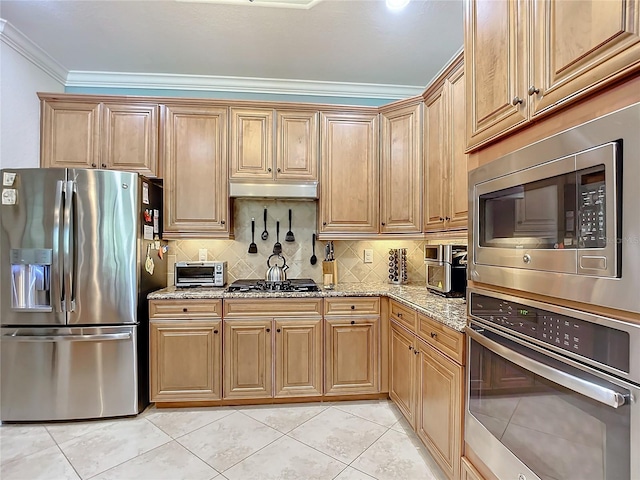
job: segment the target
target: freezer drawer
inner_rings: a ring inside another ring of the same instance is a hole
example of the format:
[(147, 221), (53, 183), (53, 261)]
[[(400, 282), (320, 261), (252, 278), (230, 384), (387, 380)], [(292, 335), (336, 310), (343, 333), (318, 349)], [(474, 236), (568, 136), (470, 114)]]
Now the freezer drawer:
[(137, 326), (117, 326), (113, 327), (37, 328), (2, 328), (0, 332), (1, 370), (0, 417), (1, 421), (37, 421), (79, 419), (131, 415), (138, 414), (137, 371)]

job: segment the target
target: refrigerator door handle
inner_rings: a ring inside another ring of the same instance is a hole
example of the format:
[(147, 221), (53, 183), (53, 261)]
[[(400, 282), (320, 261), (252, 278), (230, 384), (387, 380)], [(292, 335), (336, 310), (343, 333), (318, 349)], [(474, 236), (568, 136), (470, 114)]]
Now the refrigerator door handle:
[(64, 181), (58, 180), (56, 186), (55, 200), (54, 207), (53, 232), (52, 251), (52, 287), (53, 309), (57, 312), (63, 312), (62, 294), (63, 274), (64, 268), (61, 263), (60, 248), (60, 230), (62, 219)]
[(67, 181), (64, 188), (65, 194), (64, 212), (63, 235), (64, 277), (65, 309), (68, 313), (75, 310), (74, 273), (75, 268), (73, 256), (73, 247), (72, 243), (75, 235), (74, 230), (73, 207), (75, 191), (75, 182), (71, 181)]
[(100, 341), (104, 341), (127, 340), (131, 338), (131, 333), (125, 332), (126, 333), (103, 334), (86, 335), (80, 334), (47, 336), (17, 335), (4, 335), (1, 337), (2, 341), (35, 342), (49, 342), (84, 341), (91, 342)]

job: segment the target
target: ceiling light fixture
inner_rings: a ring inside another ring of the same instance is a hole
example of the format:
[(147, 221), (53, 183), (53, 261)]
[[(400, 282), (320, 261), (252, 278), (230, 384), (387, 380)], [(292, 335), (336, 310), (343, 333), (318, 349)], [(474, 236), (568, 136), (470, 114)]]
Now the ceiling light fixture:
[(407, 6), (410, 0), (386, 0), (386, 4), (389, 9), (394, 10), (400, 10)]

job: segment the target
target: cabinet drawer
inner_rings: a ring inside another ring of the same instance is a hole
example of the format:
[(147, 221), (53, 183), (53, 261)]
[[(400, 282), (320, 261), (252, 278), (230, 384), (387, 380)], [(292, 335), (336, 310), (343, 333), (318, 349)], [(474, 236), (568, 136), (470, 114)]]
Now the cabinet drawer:
[(343, 315), (354, 314), (358, 315), (367, 314), (379, 314), (380, 308), (380, 301), (379, 297), (342, 297), (338, 298), (325, 298), (325, 315)]
[(417, 313), (409, 307), (406, 307), (392, 300), (388, 303), (390, 303), (390, 315), (393, 320), (409, 329), (410, 331), (414, 332), (415, 330), (417, 318)]
[(149, 317), (153, 319), (160, 318), (202, 318), (221, 317), (222, 311), (222, 300), (218, 299), (204, 300), (199, 299), (197, 300), (153, 300), (149, 301)]
[(296, 317), (305, 316), (316, 317), (322, 315), (322, 298), (297, 298), (295, 299), (241, 299), (225, 300), (224, 305), (224, 314), (225, 318), (254, 316), (259, 317)]
[(431, 345), (460, 364), (464, 365), (464, 334), (450, 328), (423, 315), (418, 315), (418, 334), (423, 340)]

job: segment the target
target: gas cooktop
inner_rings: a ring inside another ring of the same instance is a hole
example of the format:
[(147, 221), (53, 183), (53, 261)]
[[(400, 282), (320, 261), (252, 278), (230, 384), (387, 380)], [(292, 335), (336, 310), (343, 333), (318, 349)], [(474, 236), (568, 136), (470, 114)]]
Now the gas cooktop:
[(229, 285), (227, 289), (228, 292), (241, 292), (264, 291), (277, 291), (306, 292), (320, 291), (319, 290), (318, 286), (314, 280), (310, 279), (293, 279), (280, 282), (270, 282), (259, 279), (247, 279), (245, 280), (238, 280)]

